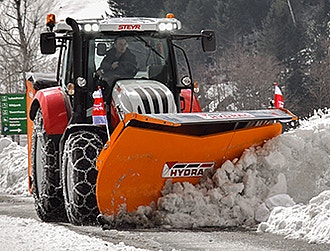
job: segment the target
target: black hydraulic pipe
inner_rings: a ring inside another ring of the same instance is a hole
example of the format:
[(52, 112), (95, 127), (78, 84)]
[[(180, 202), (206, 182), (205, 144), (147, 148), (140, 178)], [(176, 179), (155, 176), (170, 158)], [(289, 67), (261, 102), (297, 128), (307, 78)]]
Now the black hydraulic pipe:
[(67, 18), (66, 23), (71, 27), (73, 32), (72, 41), (72, 46), (73, 58), (72, 56), (73, 64), (74, 90), (73, 111), (73, 115), (71, 123), (86, 123), (86, 91), (84, 87), (80, 87), (76, 84), (76, 80), (80, 77), (83, 77), (83, 73), (82, 50), (82, 39), (81, 34), (78, 23), (72, 18)]

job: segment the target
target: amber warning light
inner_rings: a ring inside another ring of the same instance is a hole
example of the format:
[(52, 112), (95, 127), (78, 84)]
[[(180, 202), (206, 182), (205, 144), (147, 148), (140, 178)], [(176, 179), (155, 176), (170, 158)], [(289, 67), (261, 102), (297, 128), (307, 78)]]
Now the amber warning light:
[(174, 14), (172, 13), (167, 13), (166, 16), (166, 18), (175, 18)]
[(53, 14), (47, 14), (46, 23), (47, 26), (52, 30), (55, 25), (55, 15)]

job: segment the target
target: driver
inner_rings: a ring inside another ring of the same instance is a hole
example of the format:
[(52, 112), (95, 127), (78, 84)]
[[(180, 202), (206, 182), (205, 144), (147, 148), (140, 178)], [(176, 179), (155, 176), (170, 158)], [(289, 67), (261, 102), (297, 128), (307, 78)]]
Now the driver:
[(114, 42), (114, 46), (106, 52), (105, 56), (102, 61), (98, 72), (109, 84), (113, 84), (111, 82), (117, 78), (131, 78), (136, 74), (137, 70), (137, 64), (136, 57), (127, 47), (127, 40), (123, 37), (117, 37)]

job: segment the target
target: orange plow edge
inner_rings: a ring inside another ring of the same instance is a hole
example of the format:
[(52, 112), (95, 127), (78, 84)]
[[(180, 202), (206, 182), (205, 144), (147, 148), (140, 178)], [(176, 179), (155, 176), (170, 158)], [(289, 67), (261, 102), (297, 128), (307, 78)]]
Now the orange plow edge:
[(276, 121), (283, 120), (293, 120), (292, 114), (280, 109), (267, 110), (239, 112), (172, 114), (139, 115), (134, 113), (128, 114), (111, 135), (111, 139), (102, 150), (97, 161), (98, 174), (96, 186), (97, 203), (101, 214), (108, 215), (116, 215), (123, 206), (129, 212), (135, 211), (140, 206), (146, 206), (155, 201), (161, 196), (161, 191), (166, 181), (170, 179), (174, 182), (189, 182), (196, 185), (207, 169), (219, 168), (224, 162), (240, 156), (245, 149), (253, 145), (261, 145), (265, 141), (282, 133), (282, 125)]

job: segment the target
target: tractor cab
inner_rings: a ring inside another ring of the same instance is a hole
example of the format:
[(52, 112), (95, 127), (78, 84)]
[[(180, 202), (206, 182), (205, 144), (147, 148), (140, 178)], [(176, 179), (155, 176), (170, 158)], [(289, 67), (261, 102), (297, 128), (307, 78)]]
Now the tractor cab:
[[(187, 73), (179, 76), (177, 66), (177, 53), (184, 54), (183, 58), (187, 59), (184, 50), (173, 43), (173, 39), (181, 39), (195, 37), (202, 37), (203, 50), (207, 51), (215, 49), (215, 41), (213, 32), (204, 30), (201, 34), (189, 35), (175, 35), (175, 31), (181, 29), (181, 23), (172, 16), (165, 18), (110, 18), (102, 20), (85, 20), (77, 21), (70, 18), (56, 23), (54, 16), (50, 15), (47, 20), (48, 31), (41, 35), (41, 51), (45, 54), (53, 54), (58, 46), (60, 49), (59, 65), (57, 75), (58, 82), (71, 97), (73, 109), (73, 123), (91, 123), (91, 112), (93, 104), (93, 92), (101, 88), (103, 96), (108, 112), (108, 117), (113, 129), (125, 114), (132, 112), (143, 114), (158, 113), (174, 113), (183, 111), (187, 107), (191, 107), (190, 111), (201, 111), (198, 102), (193, 96), (193, 87), (190, 74), (190, 68), (188, 60), (184, 62)], [(120, 56), (118, 60), (110, 58), (116, 56), (116, 42), (118, 38), (125, 47), (125, 55), (129, 52), (131, 61), (125, 60), (125, 56)], [(113, 63), (118, 64), (116, 70), (112, 70)], [(190, 102), (194, 98), (194, 110)], [(115, 71), (121, 67), (126, 70)], [(181, 92), (186, 95), (180, 96)]]

